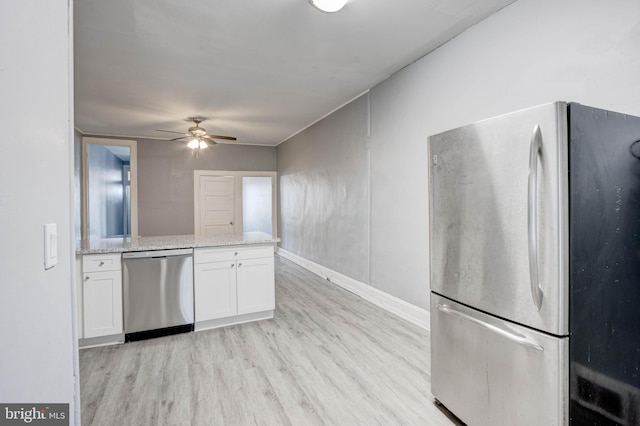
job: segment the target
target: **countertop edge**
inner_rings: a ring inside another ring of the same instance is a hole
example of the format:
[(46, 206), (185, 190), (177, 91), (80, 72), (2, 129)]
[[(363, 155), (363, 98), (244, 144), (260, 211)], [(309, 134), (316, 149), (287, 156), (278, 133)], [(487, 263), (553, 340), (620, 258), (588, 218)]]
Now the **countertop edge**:
[[(210, 248), (249, 245), (264, 245), (271, 244), (275, 245), (281, 241), (281, 238), (256, 239), (245, 239), (239, 238), (225, 241), (203, 241), (177, 242), (147, 243), (133, 244), (129, 242), (120, 242), (121, 246), (114, 242), (114, 245), (109, 247), (100, 247), (76, 248), (76, 255), (100, 254), (134, 252), (173, 249), (196, 248)], [(168, 241), (172, 238), (167, 237)]]

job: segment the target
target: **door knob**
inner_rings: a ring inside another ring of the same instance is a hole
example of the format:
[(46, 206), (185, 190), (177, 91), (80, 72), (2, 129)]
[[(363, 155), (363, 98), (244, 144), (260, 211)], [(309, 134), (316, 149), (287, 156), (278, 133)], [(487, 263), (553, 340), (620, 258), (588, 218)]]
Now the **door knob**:
[(103, 260), (102, 262), (101, 260), (98, 266), (103, 266), (104, 264)]

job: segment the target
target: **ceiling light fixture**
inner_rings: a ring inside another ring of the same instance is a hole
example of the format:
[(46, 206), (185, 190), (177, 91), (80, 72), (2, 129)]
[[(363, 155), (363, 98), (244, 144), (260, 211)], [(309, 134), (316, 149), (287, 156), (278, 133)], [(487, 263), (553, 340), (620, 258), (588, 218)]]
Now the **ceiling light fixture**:
[(187, 146), (192, 149), (203, 149), (208, 148), (208, 144), (203, 140), (196, 138), (194, 138), (189, 142)]
[(336, 12), (340, 10), (344, 7), (348, 0), (308, 0), (311, 5), (324, 12), (331, 13)]
[(199, 153), (204, 149), (208, 148), (210, 146), (204, 140), (197, 136), (190, 140), (187, 145), (192, 151), (193, 154), (196, 158), (199, 157)]
[(198, 139), (194, 138), (189, 142), (187, 146), (192, 149), (196, 149), (200, 146), (200, 142)]

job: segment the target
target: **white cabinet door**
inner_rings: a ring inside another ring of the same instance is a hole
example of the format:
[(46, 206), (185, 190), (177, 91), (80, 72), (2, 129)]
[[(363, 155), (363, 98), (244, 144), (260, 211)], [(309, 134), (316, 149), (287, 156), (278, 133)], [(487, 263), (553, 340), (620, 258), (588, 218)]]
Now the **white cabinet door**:
[(237, 314), (236, 297), (236, 262), (231, 260), (229, 261), (223, 261), (195, 264), (194, 267), (194, 287), (195, 309), (195, 322), (233, 316)]
[(84, 273), (83, 277), (83, 311), (84, 329), (83, 337), (88, 338), (123, 333), (122, 286), (121, 270), (97, 272)]
[(237, 299), (238, 315), (271, 310), (275, 309), (274, 263), (273, 256), (264, 258), (240, 260), (237, 263)]

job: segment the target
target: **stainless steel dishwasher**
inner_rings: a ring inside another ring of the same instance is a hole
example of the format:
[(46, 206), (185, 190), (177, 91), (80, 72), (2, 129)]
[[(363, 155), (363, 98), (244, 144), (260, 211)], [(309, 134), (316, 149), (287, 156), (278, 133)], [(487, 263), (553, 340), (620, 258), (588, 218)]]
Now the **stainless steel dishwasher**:
[(193, 282), (193, 249), (178, 249), (123, 253), (124, 317), (125, 342), (193, 331), (194, 315)]

